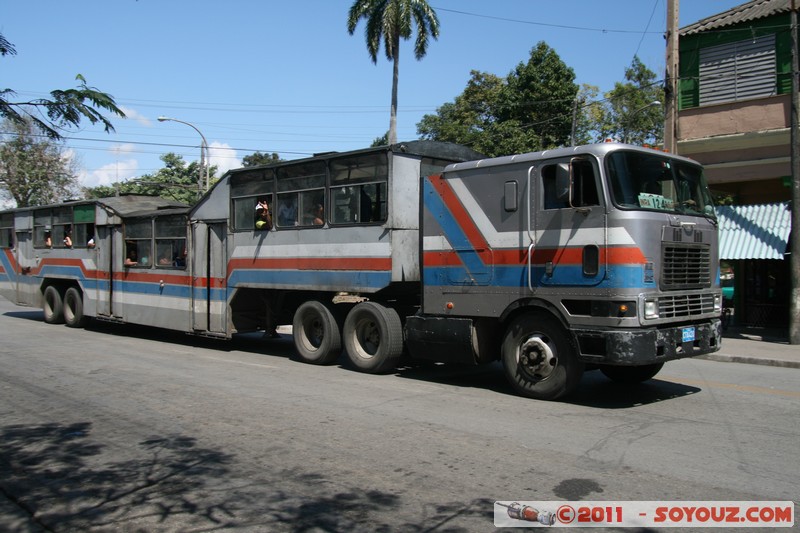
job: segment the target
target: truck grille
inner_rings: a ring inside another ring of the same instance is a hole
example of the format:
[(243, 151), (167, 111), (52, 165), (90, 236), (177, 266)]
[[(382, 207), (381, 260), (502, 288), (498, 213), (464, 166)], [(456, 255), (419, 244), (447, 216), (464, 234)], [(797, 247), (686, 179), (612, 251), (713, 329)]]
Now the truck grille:
[(664, 260), (660, 287), (664, 290), (677, 290), (697, 288), (706, 288), (711, 286), (711, 261), (710, 246), (706, 244), (681, 244), (669, 242), (663, 245), (663, 256)]
[(714, 312), (714, 294), (693, 294), (695, 295), (667, 296), (660, 297), (658, 301), (659, 313), (659, 318), (692, 317)]

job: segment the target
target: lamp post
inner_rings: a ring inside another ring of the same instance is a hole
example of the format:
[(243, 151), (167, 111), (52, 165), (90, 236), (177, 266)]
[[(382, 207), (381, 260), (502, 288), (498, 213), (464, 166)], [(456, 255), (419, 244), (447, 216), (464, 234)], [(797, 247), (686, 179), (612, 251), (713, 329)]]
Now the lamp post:
[(209, 158), (209, 153), (208, 144), (204, 135), (197, 127), (190, 123), (185, 121), (164, 116), (160, 116), (156, 119), (160, 122), (169, 121), (177, 122), (188, 126), (194, 129), (199, 134), (202, 139), (200, 157), (200, 177), (198, 181), (198, 189), (202, 191), (202, 183), (204, 168), (205, 170), (205, 191), (208, 191), (209, 187), (209, 170), (207, 162)]
[[(660, 106), (662, 102), (655, 100), (639, 108), (628, 114), (625, 119), (630, 120), (638, 114), (643, 111), (651, 107), (656, 106)], [(625, 134), (622, 142), (627, 144), (628, 140), (628, 128), (625, 129)]]

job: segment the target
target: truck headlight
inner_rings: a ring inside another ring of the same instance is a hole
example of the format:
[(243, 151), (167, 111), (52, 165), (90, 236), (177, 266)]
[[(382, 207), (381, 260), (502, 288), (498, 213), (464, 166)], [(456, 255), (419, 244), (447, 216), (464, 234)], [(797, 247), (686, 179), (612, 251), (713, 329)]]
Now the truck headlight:
[(654, 319), (659, 317), (658, 306), (658, 300), (645, 300), (644, 305), (644, 319)]
[(714, 298), (714, 310), (716, 313), (720, 313), (722, 309), (722, 299), (721, 295), (715, 293)]

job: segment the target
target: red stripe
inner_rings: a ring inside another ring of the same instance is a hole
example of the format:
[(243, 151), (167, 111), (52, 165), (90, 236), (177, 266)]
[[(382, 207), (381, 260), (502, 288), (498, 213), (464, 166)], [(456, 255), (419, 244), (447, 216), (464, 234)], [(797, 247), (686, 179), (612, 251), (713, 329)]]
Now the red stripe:
[(437, 191), (456, 222), (485, 264), (491, 263), (491, 257), (487, 252), (489, 245), (479, 228), (475, 224), (469, 213), (463, 205), (458, 197), (446, 180), (439, 175), (434, 175), (427, 178), (436, 191)]
[(46, 266), (75, 267), (79, 268), (85, 279), (97, 279), (101, 276), (98, 270), (90, 270), (86, 268), (82, 260), (78, 259), (60, 258), (44, 258), (36, 268), (30, 268), (29, 275), (39, 276), (42, 270)]
[[(559, 264), (582, 264), (583, 258), (583, 247), (535, 249), (532, 264), (543, 264), (549, 261)], [(601, 254), (600, 262), (604, 264), (616, 265), (644, 264), (646, 260), (640, 249), (635, 247), (611, 247), (599, 250)], [(486, 254), (492, 258), (491, 264), (498, 266), (519, 265), (527, 264), (527, 249), (494, 250)], [(460, 266), (461, 262), (456, 252), (451, 250), (444, 251), (425, 251), (424, 256), (424, 266)]]

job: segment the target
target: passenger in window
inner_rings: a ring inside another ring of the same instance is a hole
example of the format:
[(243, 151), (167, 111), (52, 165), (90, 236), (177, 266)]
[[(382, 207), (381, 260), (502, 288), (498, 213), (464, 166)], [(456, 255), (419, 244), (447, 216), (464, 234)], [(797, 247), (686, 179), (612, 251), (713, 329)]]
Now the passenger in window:
[(324, 225), (324, 207), (320, 204), (315, 204), (311, 211), (312, 217), (313, 217), (312, 222), (313, 225)]
[(87, 248), (95, 248), (95, 240), (93, 234), (89, 239), (87, 243)]
[(268, 204), (266, 200), (262, 200), (257, 204), (256, 209), (257, 219), (255, 225), (256, 229), (260, 230), (264, 230), (268, 231), (272, 229), (272, 219)]
[(187, 252), (186, 248), (184, 248), (182, 253), (176, 256), (174, 262), (174, 266), (177, 267), (182, 268), (186, 266), (186, 260)]
[(280, 226), (294, 226), (298, 225), (297, 218), (297, 214), (296, 197), (294, 198), (285, 198), (281, 201), (278, 214), (279, 222)]
[(49, 248), (53, 247), (52, 246), (52, 236), (51, 231), (48, 226), (48, 228), (45, 232), (44, 237), (45, 235), (45, 246)]
[(373, 217), (373, 208), (372, 199), (366, 191), (363, 186), (360, 191), (360, 222), (364, 223), (372, 221)]
[(138, 258), (136, 248), (134, 243), (128, 243), (127, 246), (126, 257), (123, 264), (127, 267), (134, 266), (138, 265)]
[(65, 228), (65, 235), (63, 241), (64, 246), (68, 248), (72, 248), (73, 245), (71, 237), (71, 229), (68, 225)]

